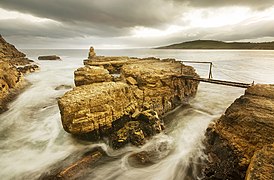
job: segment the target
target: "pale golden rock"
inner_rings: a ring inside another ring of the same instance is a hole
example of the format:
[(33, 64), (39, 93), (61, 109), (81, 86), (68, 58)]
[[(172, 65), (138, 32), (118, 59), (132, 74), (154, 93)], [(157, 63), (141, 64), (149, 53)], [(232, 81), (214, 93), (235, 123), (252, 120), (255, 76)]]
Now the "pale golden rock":
[(137, 85), (138, 84), (136, 80), (134, 78), (130, 77), (126, 78), (127, 83), (129, 83), (131, 85)]
[(87, 66), (79, 68), (74, 72), (74, 77), (75, 85), (78, 86), (92, 84), (92, 83), (107, 82), (113, 81), (113, 77), (109, 74), (108, 70), (105, 69), (101, 67), (93, 66)]
[(25, 54), (17, 50), (14, 45), (10, 44), (4, 40), (4, 39), (0, 34), (0, 60), (3, 61), (10, 63), (17, 68), (17, 70), (25, 74), (26, 73), (35, 72), (33, 71), (39, 70), (39, 69), (38, 65), (34, 63), (34, 61), (28, 59)]
[(129, 79), (134, 79), (135, 81), (128, 84), (131, 84), (137, 85), (139, 90), (136, 90), (135, 94), (139, 104), (141, 107), (145, 105), (147, 106), (143, 108), (147, 108), (155, 110), (160, 116), (167, 112), (171, 110), (184, 101), (189, 97), (192, 97), (196, 94), (198, 83), (197, 81), (187, 80), (181, 78), (177, 78), (176, 75), (180, 75), (182, 71), (184, 74), (190, 76), (198, 76), (195, 72), (194, 68), (187, 66), (181, 64), (181, 63), (170, 60), (162, 61), (151, 59), (141, 60), (126, 64), (121, 68), (121, 76), (125, 82), (129, 82)]
[[(169, 59), (162, 61), (156, 58), (146, 58), (142, 59), (125, 57), (114, 57), (94, 56), (92, 59), (84, 60), (86, 66), (75, 71), (75, 83), (78, 87), (67, 93), (59, 100), (59, 104), (63, 125), (66, 131), (78, 135), (89, 135), (101, 137), (104, 135), (111, 136), (111, 132), (117, 132), (124, 127), (126, 123), (134, 119), (139, 122), (138, 117), (146, 110), (157, 115), (157, 120), (152, 120), (146, 124), (140, 122), (141, 129), (145, 136), (148, 137), (164, 130), (158, 115), (160, 116), (184, 102), (190, 97), (195, 96), (197, 90), (198, 82), (191, 80), (185, 80), (177, 77), (183, 73), (190, 76), (198, 76), (192, 67), (183, 65), (173, 59)], [(127, 140), (122, 142), (130, 142), (136, 145), (137, 142), (143, 142), (142, 138), (138, 134), (131, 133), (132, 138), (137, 137), (136, 141), (132, 142)], [(123, 137), (129, 134), (128, 129), (124, 128), (119, 135), (114, 136), (115, 142), (119, 140), (119, 136)], [(136, 132), (142, 132), (135, 128)], [(149, 117), (155, 119), (154, 115)], [(107, 82), (108, 81), (116, 81), (114, 82)]]
[(134, 97), (131, 88), (127, 84), (120, 82), (105, 82), (101, 83), (96, 83), (89, 85), (85, 85), (74, 88), (73, 90), (66, 93), (63, 97), (59, 99), (58, 103), (61, 113), (62, 121), (64, 129), (68, 132), (75, 134), (79, 134), (88, 133), (101, 128), (110, 129), (112, 126), (112, 122), (117, 120), (121, 118), (134, 112), (137, 106), (137, 103)]
[(7, 62), (1, 61), (0, 59), (0, 112), (4, 112), (2, 111), (6, 110), (6, 106), (5, 106), (9, 99), (13, 94), (13, 91), (20, 89), (22, 87), (22, 83), (24, 79), (21, 73), (17, 71), (17, 69), (12, 65)]

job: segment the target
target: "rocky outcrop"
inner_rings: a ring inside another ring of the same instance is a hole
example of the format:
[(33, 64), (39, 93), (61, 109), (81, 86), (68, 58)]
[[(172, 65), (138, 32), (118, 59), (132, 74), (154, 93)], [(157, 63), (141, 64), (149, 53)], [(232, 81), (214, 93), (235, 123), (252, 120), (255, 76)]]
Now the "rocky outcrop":
[(7, 109), (6, 104), (13, 96), (16, 90), (20, 89), (22, 86), (23, 78), (22, 74), (18, 71), (17, 70), (14, 66), (7, 62), (3, 61), (0, 60), (0, 113), (6, 110)]
[(28, 59), (25, 54), (19, 51), (12, 45), (6, 42), (2, 36), (0, 34), (0, 60), (11, 64), (16, 67), (18, 71), (24, 73), (24, 74), (27, 73), (33, 72), (39, 69), (38, 65), (33, 62), (33, 61)]
[(75, 135), (92, 139), (97, 139), (104, 136), (108, 136), (113, 147), (118, 148), (129, 142), (135, 145), (141, 145), (145, 142), (145, 138), (153, 135), (162, 131), (164, 127), (159, 117), (163, 115), (196, 94), (198, 82), (196, 81), (182, 79), (178, 77), (181, 73), (191, 76), (198, 76), (192, 67), (183, 65), (175, 60), (162, 60), (154, 58), (149, 58), (143, 59), (124, 57), (112, 57), (96, 56), (93, 48), (91, 48), (90, 59), (84, 61), (85, 67), (80, 68), (75, 71), (75, 83), (77, 87), (65, 94), (58, 102), (63, 126), (66, 131)]
[(22, 88), (24, 83), (23, 84), (24, 80), (22, 73), (27, 73), (32, 72), (38, 69), (39, 67), (32, 61), (27, 58), (25, 54), (19, 51), (12, 45), (6, 42), (0, 34), (0, 113), (6, 110), (7, 109), (6, 105), (16, 93), (16, 91), (17, 91)]
[(228, 108), (223, 116), (207, 129), (205, 145), (206, 145), (206, 153), (209, 159), (207, 166), (204, 172), (205, 176), (205, 179), (253, 179), (270, 179), (266, 177), (274, 177), (274, 153), (273, 149), (274, 137), (274, 85), (256, 85), (248, 88), (243, 96), (238, 99)]
[(61, 60), (61, 58), (59, 56), (55, 55), (48, 55), (44, 56), (40, 56), (39, 55), (38, 60)]

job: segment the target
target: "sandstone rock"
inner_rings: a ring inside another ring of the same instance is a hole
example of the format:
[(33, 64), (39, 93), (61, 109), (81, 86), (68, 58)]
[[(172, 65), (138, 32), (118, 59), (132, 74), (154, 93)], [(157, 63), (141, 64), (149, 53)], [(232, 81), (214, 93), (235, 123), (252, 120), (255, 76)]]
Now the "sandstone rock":
[(12, 45), (6, 42), (0, 34), (0, 60), (3, 61), (10, 63), (17, 68), (17, 70), (23, 73), (27, 73), (35, 71), (39, 69), (38, 65), (34, 63), (34, 61), (28, 59), (25, 54), (19, 51)]
[(6, 104), (15, 96), (16, 92), (22, 88), (24, 83), (24, 79), (22, 74), (20, 73), (25, 73), (32, 72), (38, 69), (38, 66), (31, 61), (32, 60), (27, 59), (25, 54), (19, 51), (12, 45), (6, 42), (0, 34), (0, 112), (4, 112), (7, 108)]
[(75, 83), (78, 87), (67, 93), (58, 101), (64, 128), (69, 133), (90, 139), (96, 139), (105, 136), (111, 136), (111, 141), (114, 148), (123, 147), (128, 141), (135, 145), (143, 145), (144, 139), (161, 132), (164, 128), (163, 124), (159, 117), (163, 115), (196, 94), (198, 82), (196, 81), (182, 79), (178, 77), (181, 73), (191, 76), (198, 76), (193, 68), (189, 66), (185, 66), (173, 59), (169, 59), (162, 61), (156, 58), (147, 58), (143, 59), (124, 57), (115, 57), (93, 56), (92, 58), (84, 61), (85, 67), (79, 68), (75, 73)]
[(262, 149), (255, 152), (252, 158), (247, 171), (245, 179), (248, 180), (268, 180), (273, 179), (274, 175), (274, 144), (270, 145), (267, 145), (262, 148)]
[(55, 55), (48, 55), (44, 56), (40, 56), (39, 55), (38, 60), (61, 60), (61, 58), (59, 56)]
[(0, 112), (4, 112), (2, 111), (6, 110), (6, 104), (13, 95), (14, 91), (20, 89), (22, 85), (23, 80), (24, 80), (22, 75), (14, 66), (7, 62), (3, 61), (0, 60)]
[(88, 57), (90, 59), (94, 58), (96, 55), (96, 54), (93, 47), (90, 47)]
[(74, 73), (74, 78), (76, 87), (77, 86), (86, 85), (94, 83), (104, 82), (108, 82), (113, 81), (113, 77), (109, 74), (108, 70), (105, 69), (101, 67), (93, 66), (86, 66), (84, 67), (78, 68)]
[(73, 90), (66, 93), (63, 97), (59, 99), (58, 104), (61, 112), (61, 116), (64, 129), (68, 132), (79, 135), (92, 132), (96, 132), (96, 134), (103, 135), (106, 131), (111, 129), (114, 121), (121, 119), (122, 117), (130, 114), (136, 109), (137, 105), (136, 101), (133, 95), (132, 89), (126, 84), (121, 82), (105, 82), (101, 83), (96, 83), (89, 85), (85, 85), (74, 88)]
[[(244, 95), (238, 99), (228, 108), (223, 116), (213, 125), (208, 128), (206, 134), (207, 138), (205, 143), (206, 145), (206, 152), (209, 157), (209, 161), (208, 166), (205, 171), (205, 179), (244, 179), (245, 177), (248, 166), (254, 166), (250, 162), (256, 152), (260, 154), (260, 150), (264, 147), (273, 144), (274, 140), (273, 133), (274, 135), (274, 95), (274, 85), (256, 85), (247, 89)], [(264, 161), (259, 155), (255, 156), (258, 161)], [(269, 153), (269, 158), (273, 158), (273, 154)], [(256, 175), (256, 168), (251, 172)], [(269, 172), (273, 172), (273, 168)]]
[(99, 66), (103, 67), (108, 70), (111, 74), (120, 74), (121, 67), (126, 64), (137, 60), (139, 59), (126, 57), (125, 56), (113, 57), (97, 56), (90, 59), (84, 60), (84, 65), (95, 66)]
[(197, 81), (192, 81), (176, 78), (176, 75), (180, 74), (182, 69), (183, 74), (191, 76), (197, 76), (194, 69), (191, 67), (182, 65), (178, 62), (170, 61), (161, 61), (151, 59), (153, 60), (141, 60), (126, 64), (121, 68), (121, 76), (124, 82), (128, 82), (130, 78), (135, 79), (130, 84), (135, 83), (137, 86), (134, 91), (136, 97), (140, 106), (144, 109), (152, 109), (156, 111), (160, 116), (167, 112), (171, 110), (184, 101), (189, 97), (192, 97), (196, 94), (198, 83)]
[(136, 80), (134, 78), (130, 77), (126, 78), (127, 83), (129, 83), (131, 85), (137, 85), (138, 84)]

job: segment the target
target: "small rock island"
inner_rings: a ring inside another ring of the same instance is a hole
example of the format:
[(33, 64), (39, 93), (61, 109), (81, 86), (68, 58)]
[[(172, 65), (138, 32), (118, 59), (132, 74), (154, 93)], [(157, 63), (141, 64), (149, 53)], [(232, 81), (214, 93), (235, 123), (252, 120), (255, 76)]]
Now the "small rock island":
[(84, 61), (84, 67), (81, 67), (75, 71), (75, 88), (64, 95), (58, 101), (63, 126), (66, 131), (78, 137), (93, 140), (97, 140), (103, 137), (108, 137), (110, 141), (111, 146), (116, 149), (122, 147), (128, 143), (139, 146), (144, 144), (147, 138), (160, 132), (164, 129), (164, 125), (160, 117), (171, 110), (185, 102), (196, 94), (198, 85), (197, 81), (182, 79), (177, 76), (181, 74), (198, 77), (193, 67), (184, 65), (174, 59), (143, 58), (119, 57), (113, 57), (97, 56), (91, 46), (88, 59)]
[(40, 56), (39, 55), (38, 60), (61, 60), (61, 58), (59, 56), (55, 55), (42, 55), (44, 56)]

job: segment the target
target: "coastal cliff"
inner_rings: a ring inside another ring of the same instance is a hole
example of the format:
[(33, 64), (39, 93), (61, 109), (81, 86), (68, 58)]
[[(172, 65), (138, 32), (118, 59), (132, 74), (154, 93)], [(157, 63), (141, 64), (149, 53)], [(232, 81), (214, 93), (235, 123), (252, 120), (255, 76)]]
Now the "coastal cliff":
[(89, 59), (84, 60), (85, 67), (80, 68), (75, 71), (75, 83), (77, 87), (67, 93), (62, 97), (58, 101), (63, 126), (66, 131), (77, 136), (89, 139), (99, 139), (106, 136), (109, 137), (112, 147), (119, 148), (123, 146), (129, 142), (135, 145), (140, 145), (144, 144), (146, 138), (162, 131), (164, 127), (160, 117), (177, 106), (185, 102), (196, 94), (198, 83), (197, 81), (181, 79), (176, 76), (183, 74), (190, 76), (198, 76), (195, 72), (194, 68), (182, 64), (173, 59), (163, 60), (155, 58), (148, 58), (142, 59), (126, 57), (111, 57), (97, 56), (92, 47), (89, 53)]
[(25, 54), (19, 51), (12, 45), (6, 42), (0, 34), (0, 113), (6, 110), (7, 109), (6, 105), (10, 100), (10, 99), (14, 97), (17, 91), (24, 87), (24, 79), (23, 74), (26, 73), (33, 72), (39, 68), (33, 61), (28, 59)]
[(248, 179), (272, 179), (274, 176), (274, 114), (274, 85), (256, 85), (248, 88), (243, 96), (237, 99), (226, 111), (224, 115), (207, 129), (205, 145), (206, 145), (206, 153), (208, 156), (208, 161), (207, 166), (204, 171), (205, 179)]

